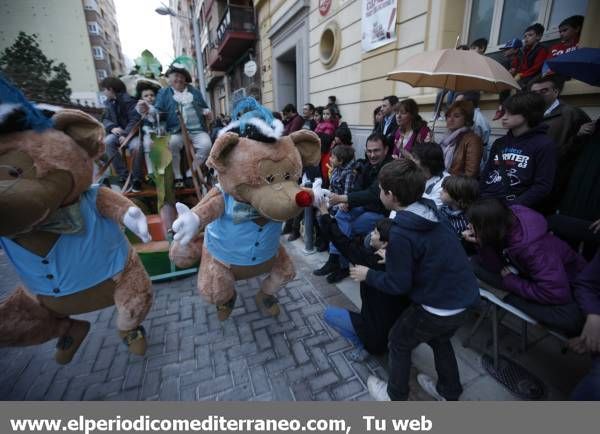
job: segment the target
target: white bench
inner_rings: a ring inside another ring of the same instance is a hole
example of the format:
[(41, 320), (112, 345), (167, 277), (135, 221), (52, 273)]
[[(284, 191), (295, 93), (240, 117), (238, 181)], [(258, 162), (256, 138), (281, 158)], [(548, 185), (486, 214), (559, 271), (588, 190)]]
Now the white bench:
[(547, 329), (533, 318), (524, 312), (512, 305), (503, 301), (503, 297), (509, 293), (498, 289), (480, 280), (479, 281), (479, 289), (481, 298), (488, 302), (488, 307), (483, 315), (477, 321), (474, 325), (469, 335), (462, 344), (468, 347), (470, 340), (486, 318), (491, 312), (492, 328), (492, 339), (494, 368), (498, 369), (499, 351), (499, 344), (498, 327), (499, 323), (498, 312), (498, 308), (515, 316), (522, 321), (522, 348), (525, 352), (527, 345), (527, 325), (536, 325), (543, 328), (549, 334), (566, 343), (568, 338), (560, 333)]

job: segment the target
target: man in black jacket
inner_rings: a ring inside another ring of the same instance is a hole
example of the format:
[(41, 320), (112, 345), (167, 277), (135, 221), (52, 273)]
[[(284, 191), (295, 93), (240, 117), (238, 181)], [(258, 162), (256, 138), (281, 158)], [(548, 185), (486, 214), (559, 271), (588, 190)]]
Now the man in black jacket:
[[(107, 77), (101, 82), (100, 86), (106, 98), (105, 109), (102, 119), (106, 134), (104, 141), (109, 158), (112, 158), (112, 165), (114, 170), (120, 178), (120, 183), (124, 184), (128, 176), (128, 171), (125, 163), (119, 151), (119, 147), (123, 144), (126, 138), (134, 128), (140, 119), (140, 116), (135, 109), (136, 104), (136, 100), (127, 94), (125, 85), (120, 79), (113, 77)], [(142, 166), (144, 155), (140, 151), (133, 166), (133, 183), (134, 190), (139, 190), (143, 175), (142, 170)], [(133, 149), (139, 145), (138, 137), (134, 137), (129, 143), (129, 148)]]
[[(329, 201), (330, 206), (340, 204), (340, 208), (336, 215), (337, 222), (342, 233), (347, 236), (366, 235), (373, 229), (377, 221), (384, 217), (386, 211), (379, 198), (379, 186), (377, 178), (382, 167), (391, 160), (385, 140), (381, 135), (374, 133), (367, 138), (366, 151), (367, 161), (359, 168), (353, 191), (346, 195), (330, 194)], [(349, 275), (348, 261), (340, 254), (334, 246), (330, 245), (330, 256), (325, 265), (312, 273), (319, 276), (328, 275), (326, 280), (330, 283), (337, 283)]]
[(398, 98), (393, 95), (383, 98), (381, 108), (381, 114), (383, 118), (377, 126), (374, 132), (378, 133), (385, 138), (385, 143), (388, 147), (388, 149), (392, 149), (394, 142), (394, 136), (398, 127), (394, 110), (394, 106), (398, 103)]

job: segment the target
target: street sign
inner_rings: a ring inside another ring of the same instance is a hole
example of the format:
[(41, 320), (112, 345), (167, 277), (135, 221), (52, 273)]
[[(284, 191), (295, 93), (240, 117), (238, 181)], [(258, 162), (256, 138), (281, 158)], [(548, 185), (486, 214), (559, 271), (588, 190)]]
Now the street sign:
[(257, 65), (255, 61), (253, 60), (249, 60), (251, 61), (246, 62), (244, 66), (244, 74), (248, 77), (252, 77), (256, 74), (257, 70)]

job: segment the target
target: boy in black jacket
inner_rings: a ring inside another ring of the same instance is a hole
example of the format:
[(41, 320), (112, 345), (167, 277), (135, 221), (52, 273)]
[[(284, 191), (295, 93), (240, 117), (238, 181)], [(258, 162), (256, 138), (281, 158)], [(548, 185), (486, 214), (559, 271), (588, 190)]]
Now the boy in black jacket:
[(465, 253), (459, 241), (432, 201), (421, 198), (425, 184), (425, 177), (414, 161), (404, 158), (387, 164), (379, 173), (380, 194), (381, 200), (388, 209), (396, 211), (386, 252), (386, 271), (379, 271), (358, 265), (350, 270), (351, 277), (358, 282), (364, 281), (370, 286), (389, 294), (409, 296), (413, 304), (404, 311), (391, 330), (389, 336), (389, 357), (390, 375), (388, 384), (374, 376), (369, 377), (367, 384), (371, 395), (378, 400), (407, 400), (409, 391), (408, 387), (412, 350), (424, 341), (433, 348), (438, 379), (437, 388), (428, 376), (421, 374), (417, 378), (422, 387), (437, 400), (457, 400), (462, 392), (456, 359), (450, 339), (466, 319), (466, 309), (476, 304), (479, 297), (478, 284)]
[[(384, 353), (387, 349), (389, 331), (403, 311), (409, 306), (410, 300), (405, 295), (393, 295), (378, 291), (370, 286), (365, 282), (360, 282), (361, 312), (359, 313), (328, 305), (324, 313), (324, 318), (326, 322), (354, 345), (355, 349), (346, 356), (353, 361), (362, 361), (367, 358), (369, 354), (379, 355)], [(327, 238), (350, 263), (365, 266), (377, 270), (385, 271), (385, 265), (382, 256), (389, 240), (389, 233), (392, 222), (389, 218), (384, 218), (377, 222), (375, 229), (371, 232), (369, 249), (359, 240), (349, 238), (340, 230), (335, 219), (329, 215), (326, 206), (321, 209), (321, 215), (319, 223), (323, 236)]]

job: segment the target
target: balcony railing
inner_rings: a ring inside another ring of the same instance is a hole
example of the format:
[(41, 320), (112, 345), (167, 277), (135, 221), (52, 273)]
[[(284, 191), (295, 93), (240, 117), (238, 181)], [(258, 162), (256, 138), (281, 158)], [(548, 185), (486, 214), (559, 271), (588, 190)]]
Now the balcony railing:
[(253, 8), (235, 5), (229, 5), (217, 28), (216, 37), (214, 42), (214, 46), (219, 47), (223, 41), (228, 32), (245, 32), (256, 33), (256, 27), (254, 17), (254, 12)]

